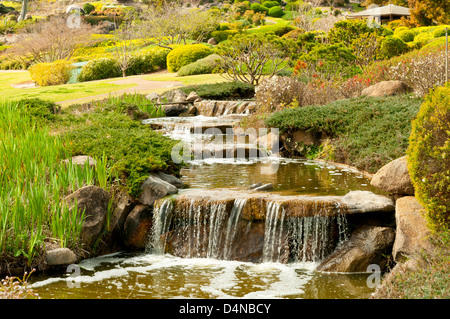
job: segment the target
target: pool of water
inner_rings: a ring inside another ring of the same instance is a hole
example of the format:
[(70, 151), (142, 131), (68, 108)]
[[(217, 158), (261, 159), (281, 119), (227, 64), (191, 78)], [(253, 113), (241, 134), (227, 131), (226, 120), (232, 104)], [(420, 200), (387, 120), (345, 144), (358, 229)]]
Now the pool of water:
[(368, 298), (373, 291), (366, 283), (369, 274), (322, 274), (314, 271), (315, 263), (294, 263), (290, 264), (270, 263), (253, 264), (253, 263), (202, 258), (180, 258), (167, 255), (117, 253), (87, 260), (80, 263), (80, 276), (74, 276), (75, 272), (69, 272), (51, 277), (34, 277), (33, 289), (43, 298), (84, 299), (143, 299), (196, 298), (210, 299), (223, 298), (263, 299), (280, 298), (335, 299)]

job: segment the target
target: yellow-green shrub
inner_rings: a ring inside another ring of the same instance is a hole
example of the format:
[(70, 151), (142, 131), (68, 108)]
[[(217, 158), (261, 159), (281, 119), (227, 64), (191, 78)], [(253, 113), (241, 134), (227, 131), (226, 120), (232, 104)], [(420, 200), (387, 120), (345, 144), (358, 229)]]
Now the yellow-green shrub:
[(28, 69), (30, 73), (32, 80), (40, 86), (46, 86), (64, 84), (68, 82), (71, 76), (71, 72), (73, 68), (70, 62), (63, 60), (53, 62), (49, 63), (39, 63), (32, 66)]
[(172, 50), (167, 56), (167, 67), (169, 72), (176, 72), (182, 67), (189, 64), (194, 62), (209, 55), (213, 53), (211, 49), (205, 45), (199, 44), (194, 44), (190, 45), (186, 45), (180, 46)]
[(421, 107), (416, 119), (412, 123), (412, 131), (409, 140), (410, 145), (407, 151), (408, 161), (408, 168), (415, 191), (415, 195), (426, 211), (426, 216), (431, 229), (436, 232), (449, 231), (450, 221), (450, 82), (443, 87), (439, 87), (429, 93)]

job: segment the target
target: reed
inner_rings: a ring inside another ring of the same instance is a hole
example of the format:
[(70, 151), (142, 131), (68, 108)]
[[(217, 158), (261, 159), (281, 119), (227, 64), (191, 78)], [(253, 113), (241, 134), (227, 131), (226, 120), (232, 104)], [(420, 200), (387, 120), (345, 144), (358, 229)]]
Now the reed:
[(95, 177), (94, 169), (88, 166), (82, 167), (62, 162), (63, 159), (70, 157), (61, 140), (56, 136), (51, 135), (49, 129), (45, 124), (39, 123), (21, 108), (18, 103), (10, 102), (0, 102), (0, 255), (1, 259), (9, 257), (25, 257), (30, 267), (34, 259), (42, 249), (46, 238), (55, 238), (59, 240), (61, 247), (74, 247), (79, 239), (84, 214), (78, 212), (76, 205), (71, 208), (66, 205), (62, 199), (71, 192), (85, 185), (90, 185), (94, 183)]

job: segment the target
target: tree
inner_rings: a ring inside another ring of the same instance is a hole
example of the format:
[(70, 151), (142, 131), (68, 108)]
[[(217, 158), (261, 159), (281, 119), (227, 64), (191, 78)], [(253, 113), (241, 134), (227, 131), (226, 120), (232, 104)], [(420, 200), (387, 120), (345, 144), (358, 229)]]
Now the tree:
[(169, 3), (159, 7), (152, 7), (152, 9), (144, 11), (139, 17), (140, 23), (136, 25), (137, 37), (148, 39), (149, 42), (165, 48), (172, 49), (170, 45), (175, 44), (186, 44), (186, 40), (190, 38), (198, 42), (200, 42), (211, 32), (217, 29), (219, 23), (217, 17), (207, 11), (202, 12), (197, 9), (183, 9), (174, 5)]
[(28, 4), (29, 0), (23, 0), (22, 2), (22, 6), (20, 15), (18, 19), (18, 21), (25, 20), (26, 15), (27, 11)]
[(30, 32), (24, 31), (21, 35), (20, 40), (14, 43), (12, 47), (6, 50), (5, 53), (9, 58), (23, 63), (29, 60), (37, 62), (52, 62), (65, 59), (68, 60), (73, 54), (77, 48), (89, 44), (92, 40), (91, 35), (97, 32), (97, 28), (87, 24), (81, 24), (79, 28), (69, 28), (66, 23), (66, 20), (58, 17), (47, 21), (43, 21), (34, 25)]
[(410, 21), (412, 25), (419, 26), (427, 26), (441, 24), (450, 24), (450, 0), (408, 0), (408, 4), (410, 8), (410, 14), (411, 12)]
[(115, 36), (116, 44), (114, 47), (114, 57), (116, 58), (119, 68), (122, 72), (122, 76), (126, 78), (126, 71), (132, 66), (133, 62), (131, 57), (131, 53), (133, 49), (131, 42), (133, 35), (133, 25), (132, 21), (130, 17), (126, 17), (122, 23), (119, 28), (115, 30)]
[(222, 71), (222, 76), (232, 80), (257, 85), (263, 77), (271, 77), (289, 65), (286, 60), (290, 55), (295, 46), (295, 42), (285, 38), (281, 38), (273, 35), (255, 34), (238, 34), (230, 39), (219, 44), (217, 52), (221, 57), (219, 61), (219, 66)]

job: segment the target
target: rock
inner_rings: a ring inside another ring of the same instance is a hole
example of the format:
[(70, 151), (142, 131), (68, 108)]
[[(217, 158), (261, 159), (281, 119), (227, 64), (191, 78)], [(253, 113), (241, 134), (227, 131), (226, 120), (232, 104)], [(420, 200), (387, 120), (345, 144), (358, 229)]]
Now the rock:
[(84, 167), (85, 163), (87, 162), (90, 167), (95, 167), (96, 165), (96, 161), (90, 156), (82, 155), (78, 155), (80, 156), (75, 156), (70, 159), (66, 159), (62, 161), (67, 164), (71, 161), (73, 165), (78, 165)]
[(274, 132), (270, 132), (266, 135), (258, 137), (257, 141), (257, 145), (262, 148), (272, 152), (273, 153), (277, 153), (279, 152), (279, 148), (280, 136), (277, 134), (272, 133)]
[(99, 33), (102, 34), (107, 34), (112, 31), (116, 30), (117, 27), (115, 23), (110, 21), (100, 21), (98, 25), (99, 29)]
[(151, 93), (147, 95), (146, 98), (147, 99), (155, 103), (160, 103), (161, 101), (161, 96), (159, 94), (155, 93)]
[(135, 249), (142, 249), (146, 248), (149, 238), (152, 226), (152, 210), (150, 207), (143, 205), (136, 205), (127, 217), (124, 224), (123, 237), (125, 245), (130, 248)]
[(172, 90), (163, 95), (163, 99), (164, 97), (167, 101), (168, 102), (186, 102), (187, 95), (183, 91), (179, 89), (174, 89), (176, 90)]
[(330, 255), (323, 260), (316, 269), (317, 271), (328, 272), (366, 272), (369, 265), (376, 264), (382, 269), (386, 268), (387, 260), (383, 255), (389, 254), (393, 245), (395, 236), (395, 229), (387, 227), (363, 226), (356, 230), (351, 234), (350, 239), (345, 242)]
[(190, 92), (188, 96), (187, 96), (185, 100), (188, 101), (192, 102), (202, 100), (200, 96), (197, 96), (199, 95), (195, 92), (194, 91)]
[(366, 95), (372, 97), (379, 97), (397, 95), (406, 93), (411, 92), (411, 88), (408, 87), (404, 82), (391, 80), (392, 81), (382, 81), (368, 87), (362, 91), (362, 95)]
[(411, 179), (407, 167), (407, 162), (406, 155), (393, 161), (387, 164), (380, 169), (373, 177), (371, 181), (371, 185), (393, 194), (402, 195), (414, 195), (414, 188), (412, 184)]
[(77, 261), (77, 257), (75, 253), (69, 249), (67, 248), (58, 248), (47, 251), (46, 250), (45, 257), (47, 265), (53, 266), (56, 265), (66, 265), (75, 263)]
[(267, 184), (266, 184), (259, 186), (253, 189), (256, 191), (270, 191), (274, 189), (273, 184), (269, 183)]
[(193, 106), (196, 106), (198, 110), (198, 114), (208, 117), (215, 116), (222, 116), (232, 114), (250, 114), (255, 110), (256, 104), (255, 102), (241, 101), (223, 101), (205, 100), (200, 101), (195, 101)]
[(427, 226), (427, 222), (423, 215), (424, 210), (423, 208), (414, 196), (407, 196), (397, 199), (396, 204), (396, 221), (397, 225), (395, 242), (393, 248), (393, 253), (394, 261), (399, 262), (404, 261), (408, 258), (414, 258), (423, 250), (430, 252), (434, 249), (428, 238), (431, 233)]
[(189, 107), (187, 111), (187, 114), (191, 115), (195, 115), (194, 116), (198, 114), (198, 111), (196, 107), (192, 105), (192, 106)]
[(262, 183), (257, 183), (250, 185), (248, 188), (249, 190), (254, 189), (258, 187), (262, 186)]
[(351, 191), (342, 197), (342, 203), (347, 206), (350, 214), (355, 213), (378, 212), (392, 212), (395, 210), (394, 201), (391, 199), (385, 196), (375, 194), (369, 191)]
[(178, 116), (184, 112), (186, 111), (186, 106), (183, 104), (170, 104), (168, 105), (163, 105), (163, 108), (166, 116)]
[(108, 210), (108, 205), (111, 198), (110, 194), (106, 191), (99, 187), (90, 185), (81, 188), (65, 198), (64, 200), (70, 205), (70, 209), (74, 209), (74, 202), (77, 201), (78, 212), (82, 212), (84, 209), (84, 214), (85, 218), (82, 226), (81, 235), (81, 242), (89, 247), (91, 247), (100, 234), (105, 223)]
[(167, 174), (162, 172), (158, 172), (156, 173), (152, 173), (151, 175), (161, 179), (164, 181), (169, 183), (178, 188), (182, 188), (184, 187), (184, 183), (178, 178), (172, 175)]
[(217, 45), (217, 40), (216, 42), (215, 38), (212, 38), (208, 39), (207, 43), (211, 45)]
[(143, 183), (141, 187), (142, 191), (138, 201), (142, 204), (150, 206), (154, 203), (154, 201), (158, 199), (166, 196), (172, 194), (176, 194), (178, 191), (177, 187), (169, 183), (154, 175), (150, 175)]

